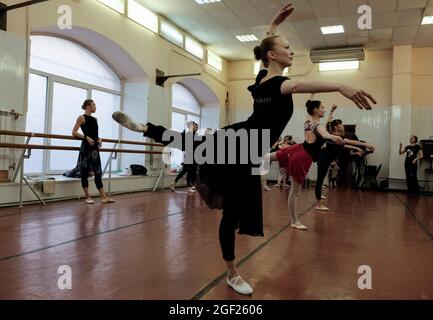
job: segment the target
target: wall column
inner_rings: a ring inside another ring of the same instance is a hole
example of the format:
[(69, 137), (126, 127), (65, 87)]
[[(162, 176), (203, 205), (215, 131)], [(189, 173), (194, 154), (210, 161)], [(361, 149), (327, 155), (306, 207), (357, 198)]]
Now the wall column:
[(395, 46), (393, 50), (393, 67), (392, 90), (392, 96), (390, 136), (390, 149), (389, 178), (405, 179), (404, 162), (404, 156), (399, 154), (399, 142), (407, 146), (411, 131), (411, 114), (412, 70), (412, 48), (409, 44), (405, 46)]

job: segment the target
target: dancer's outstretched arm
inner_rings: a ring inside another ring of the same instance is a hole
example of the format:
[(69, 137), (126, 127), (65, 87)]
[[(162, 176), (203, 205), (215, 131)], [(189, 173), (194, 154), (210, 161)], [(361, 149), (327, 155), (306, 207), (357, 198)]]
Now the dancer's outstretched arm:
[(344, 141), (347, 145), (348, 144), (355, 146), (361, 146), (367, 148), (369, 150), (374, 151), (375, 149), (373, 145), (366, 143), (360, 141), (347, 139), (345, 137)]
[(346, 145), (345, 143), (344, 148), (358, 152), (363, 153), (364, 153), (362, 149), (358, 148), (358, 147), (347, 144)]
[(283, 94), (302, 93), (332, 92), (338, 92), (342, 95), (351, 100), (361, 109), (365, 109), (370, 110), (371, 106), (369, 100), (375, 104), (376, 104), (376, 100), (367, 92), (361, 89), (357, 89), (343, 84), (336, 84), (313, 80), (285, 80), (281, 86), (281, 91)]
[(341, 144), (340, 145), (344, 144), (344, 139), (339, 136), (330, 134), (321, 123), (317, 127), (317, 132), (325, 139), (331, 140), (337, 144)]

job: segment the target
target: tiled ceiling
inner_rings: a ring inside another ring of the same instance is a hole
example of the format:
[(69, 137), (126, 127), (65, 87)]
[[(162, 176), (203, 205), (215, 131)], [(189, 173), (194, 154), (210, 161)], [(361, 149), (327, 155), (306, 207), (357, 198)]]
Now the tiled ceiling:
[[(295, 11), (281, 27), (278, 32), (287, 38), (295, 52), (321, 48), (329, 48), (362, 45), (369, 50), (390, 48), (394, 45), (412, 45), (416, 47), (433, 46), (433, 25), (420, 25), (425, 11), (433, 13), (433, 0), (288, 0), (293, 4)], [(252, 49), (259, 42), (241, 43), (236, 39), (234, 35), (245, 34), (255, 34), (260, 40), (264, 36), (268, 24), (279, 8), (283, 6), (288, 1), (274, 0), (223, 0), (219, 2), (202, 5), (197, 4), (194, 0), (139, 0), (148, 8), (172, 21), (185, 31), (198, 39), (216, 53), (229, 60), (252, 59)], [(359, 5), (368, 4), (372, 10), (373, 30), (358, 30), (357, 23), (360, 16), (357, 12)], [(334, 25), (343, 24), (346, 33), (342, 34), (321, 35), (320, 26)]]

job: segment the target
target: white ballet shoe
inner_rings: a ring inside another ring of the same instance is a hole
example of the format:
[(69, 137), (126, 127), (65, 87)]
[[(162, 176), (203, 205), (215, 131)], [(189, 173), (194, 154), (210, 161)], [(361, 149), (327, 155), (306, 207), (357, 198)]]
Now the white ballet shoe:
[(327, 198), (327, 197), (322, 195), (321, 198), (322, 199), (326, 200)]
[(302, 230), (308, 230), (308, 228), (300, 222), (298, 221), (294, 223), (292, 221), (291, 227), (295, 229)]
[(141, 123), (139, 123), (134, 120), (128, 115), (127, 114), (120, 111), (117, 111), (112, 114), (112, 118), (122, 126), (127, 128), (130, 130), (138, 132), (145, 132), (145, 125)]
[(84, 201), (88, 204), (94, 204), (94, 200), (92, 198), (88, 198)]
[(227, 284), (237, 292), (237, 293), (245, 295), (250, 295), (253, 293), (253, 289), (252, 288), (246, 281), (242, 279), (240, 275), (238, 275), (230, 279), (227, 276)]
[(272, 189), (267, 186), (268, 185), (263, 185), (263, 189), (266, 191), (271, 191)]
[(107, 197), (109, 198), (102, 199), (101, 202), (102, 203), (115, 203), (115, 200), (111, 198)]
[(325, 206), (321, 205), (322, 206), (318, 206), (317, 205), (316, 210), (323, 211), (330, 211), (330, 209)]
[(173, 185), (172, 183), (170, 187), (172, 192), (175, 192), (175, 187), (174, 182)]

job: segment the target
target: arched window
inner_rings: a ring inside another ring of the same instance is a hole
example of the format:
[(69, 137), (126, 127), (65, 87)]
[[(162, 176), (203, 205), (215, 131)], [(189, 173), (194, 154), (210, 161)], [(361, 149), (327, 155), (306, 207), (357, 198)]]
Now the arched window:
[[(178, 131), (182, 131), (186, 129), (186, 123), (189, 121), (195, 121), (200, 127), (201, 106), (191, 91), (187, 88), (181, 84), (175, 83), (172, 87), (172, 129)], [(178, 150), (174, 150), (172, 155), (171, 162), (171, 167), (176, 167), (180, 165), (183, 161), (183, 156), (182, 152)]]
[[(94, 116), (98, 119), (99, 133), (100, 137), (117, 139), (119, 132), (118, 125), (110, 119), (113, 112), (120, 109), (122, 92), (120, 78), (105, 62), (92, 52), (84, 47), (72, 41), (50, 36), (34, 35), (31, 39), (31, 46), (30, 69), (28, 99), (28, 110), (26, 120), (26, 131), (70, 135), (77, 117), (83, 113), (81, 106), (85, 99), (92, 99), (96, 102), (97, 110)], [(25, 169), (26, 173), (61, 173), (76, 166), (79, 152), (50, 150), (44, 151), (33, 150), (30, 158), (26, 163)], [(45, 143), (53, 145), (80, 146), (80, 141), (46, 139)], [(101, 159), (103, 167), (108, 157), (108, 153), (101, 153)], [(43, 139), (33, 139), (30, 143), (35, 144), (44, 143)], [(117, 163), (113, 161), (113, 169), (117, 167)], [(112, 144), (106, 144), (103, 146), (109, 148)]]

